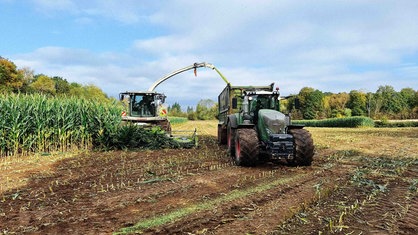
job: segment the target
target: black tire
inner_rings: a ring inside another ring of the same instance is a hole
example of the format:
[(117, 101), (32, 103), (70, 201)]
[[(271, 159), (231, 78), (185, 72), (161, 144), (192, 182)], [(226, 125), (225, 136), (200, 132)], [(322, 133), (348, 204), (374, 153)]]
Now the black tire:
[(294, 155), (294, 159), (290, 160), (289, 164), (293, 166), (310, 166), (312, 162), (314, 153), (314, 147), (313, 140), (311, 135), (307, 130), (303, 129), (292, 129), (288, 131), (294, 138), (294, 149), (295, 153)]
[(227, 127), (227, 151), (229, 156), (234, 157), (235, 155), (235, 135), (236, 129), (232, 128), (230, 122), (228, 122)]
[(237, 129), (235, 137), (235, 154), (234, 161), (236, 165), (241, 166), (254, 166), (258, 162), (259, 152), (259, 143), (258, 136), (256, 130), (252, 129)]
[(227, 143), (227, 131), (222, 125), (218, 125), (218, 144), (221, 145), (226, 145)]

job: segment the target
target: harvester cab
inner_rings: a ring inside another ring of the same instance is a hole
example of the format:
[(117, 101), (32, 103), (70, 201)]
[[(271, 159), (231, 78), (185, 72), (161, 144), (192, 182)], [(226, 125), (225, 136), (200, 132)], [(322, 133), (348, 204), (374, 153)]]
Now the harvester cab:
[(231, 156), (237, 165), (248, 166), (252, 166), (261, 161), (273, 161), (286, 160), (289, 164), (297, 166), (304, 165), (311, 165), (314, 152), (314, 147), (312, 138), (309, 132), (300, 125), (292, 125), (290, 116), (280, 112), (280, 94), (278, 89), (274, 90), (274, 83), (268, 86), (232, 86), (228, 84), (218, 97), (219, 107), (218, 143), (228, 145), (228, 152)]
[(160, 126), (162, 130), (166, 131), (167, 134), (171, 134), (171, 126), (167, 117), (167, 108), (165, 104), (164, 104), (166, 96), (164, 94), (153, 91), (148, 91), (144, 92), (126, 92), (120, 93), (120, 100), (125, 103), (126, 110), (122, 114), (122, 122), (131, 122), (137, 125), (141, 125), (145, 127), (154, 126)]

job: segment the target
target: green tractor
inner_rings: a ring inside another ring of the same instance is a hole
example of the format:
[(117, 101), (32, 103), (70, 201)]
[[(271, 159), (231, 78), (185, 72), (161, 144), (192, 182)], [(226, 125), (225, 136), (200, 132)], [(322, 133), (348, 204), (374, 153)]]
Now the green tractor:
[(308, 166), (312, 163), (314, 152), (314, 145), (311, 135), (307, 130), (303, 129), (304, 125), (292, 125), (290, 116), (280, 112), (280, 95), (278, 90), (273, 89), (274, 83), (268, 86), (232, 86), (228, 84), (218, 97), (219, 107), (218, 142), (222, 145), (227, 145), (229, 154), (233, 159), (236, 165), (243, 166), (253, 166), (260, 162), (286, 160), (291, 166)]

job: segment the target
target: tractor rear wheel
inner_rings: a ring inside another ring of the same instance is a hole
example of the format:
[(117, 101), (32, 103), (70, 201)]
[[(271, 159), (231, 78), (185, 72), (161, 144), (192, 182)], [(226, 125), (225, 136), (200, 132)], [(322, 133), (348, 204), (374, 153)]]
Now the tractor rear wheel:
[(258, 136), (256, 130), (252, 129), (237, 129), (235, 137), (235, 157), (233, 158), (236, 165), (241, 166), (254, 166), (258, 162), (259, 152), (259, 145)]
[(289, 161), (289, 164), (293, 166), (310, 166), (312, 162), (314, 153), (314, 147), (313, 140), (311, 135), (307, 130), (303, 129), (293, 129), (289, 130), (289, 132), (294, 138), (294, 149), (295, 153), (293, 159)]

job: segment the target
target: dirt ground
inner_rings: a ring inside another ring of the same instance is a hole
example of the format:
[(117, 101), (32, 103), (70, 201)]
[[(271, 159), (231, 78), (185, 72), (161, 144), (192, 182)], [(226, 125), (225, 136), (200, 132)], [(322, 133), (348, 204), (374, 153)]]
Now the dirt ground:
[(179, 129), (197, 127), (200, 134), (200, 147), (195, 149), (147, 151), (86, 152), (74, 155), (60, 154), (41, 156), (1, 159), (0, 168), (0, 234), (195, 234), (418, 234), (418, 128), (378, 129), (344, 129), (308, 128), (313, 136), (316, 150), (312, 167), (290, 167), (283, 163), (265, 163), (252, 168), (234, 166), (223, 147), (219, 147), (216, 142), (216, 122), (193, 122), (175, 127)]

